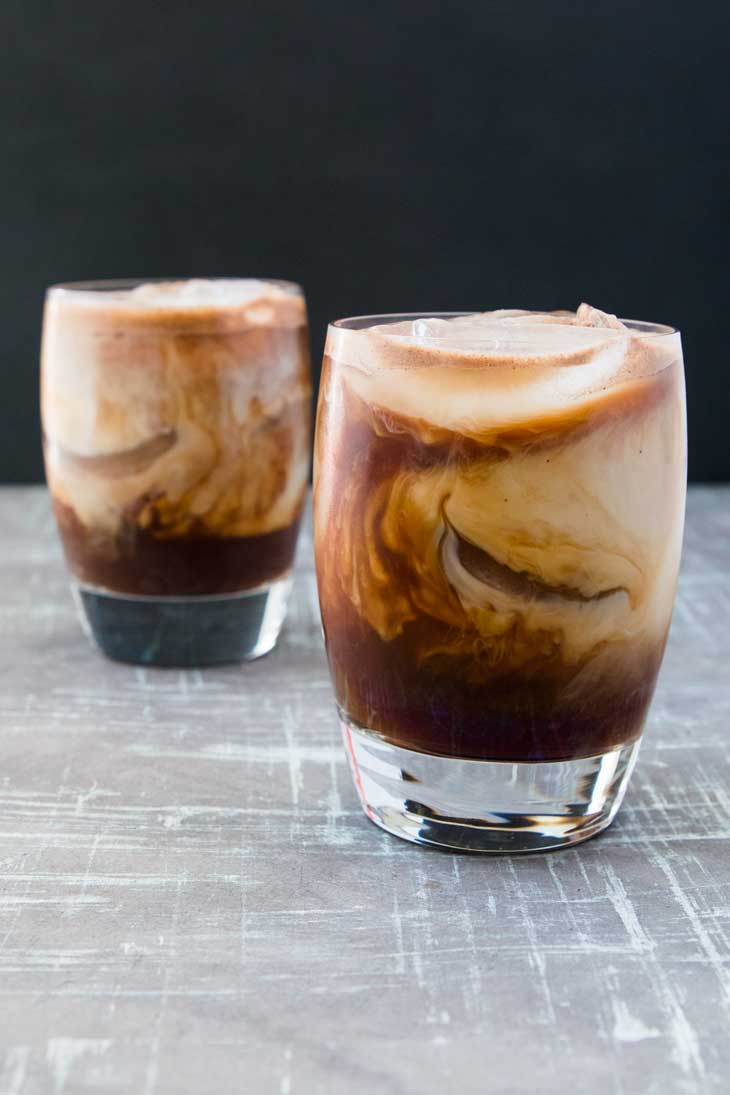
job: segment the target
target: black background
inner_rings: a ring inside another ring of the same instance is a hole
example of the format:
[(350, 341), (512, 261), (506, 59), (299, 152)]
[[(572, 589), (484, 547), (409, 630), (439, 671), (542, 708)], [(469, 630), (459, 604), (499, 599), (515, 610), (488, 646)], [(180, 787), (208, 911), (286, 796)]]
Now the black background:
[(4, 0), (0, 9), (0, 130), (4, 152), (0, 196), (4, 233), (0, 279), (0, 481), (42, 478), (37, 417), (37, 360), (43, 288), (56, 281), (107, 276), (257, 275), (290, 278), (304, 283), (309, 301), (316, 363), (328, 318), (364, 312), (517, 306), (540, 308), (573, 307), (583, 299), (621, 315), (675, 323), (683, 330), (689, 394), (691, 478), (730, 479), (726, 272), (728, 171), (726, 91), (728, 4), (651, 0), (569, 3), (559, 0), (423, 0), (417, 3), (336, 0), (47, 2)]

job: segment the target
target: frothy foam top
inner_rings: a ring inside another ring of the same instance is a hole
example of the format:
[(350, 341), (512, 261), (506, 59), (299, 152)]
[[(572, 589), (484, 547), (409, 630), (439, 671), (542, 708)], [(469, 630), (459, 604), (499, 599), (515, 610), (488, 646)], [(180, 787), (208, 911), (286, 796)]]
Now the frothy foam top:
[(415, 318), (357, 328), (333, 326), (329, 330), (326, 352), (348, 369), (348, 384), (366, 401), (410, 417), (467, 433), (562, 413), (577, 401), (659, 372), (681, 356), (679, 335), (670, 328), (653, 325), (628, 326), (615, 317), (584, 304), (576, 312), (544, 313), (504, 310), (445, 318)]
[(229, 326), (267, 325), (272, 324), (296, 325), (305, 323), (304, 299), (299, 288), (295, 284), (270, 282), (258, 279), (228, 279), (222, 278), (143, 282), (135, 285), (109, 283), (95, 288), (94, 283), (52, 287), (49, 291), (49, 306), (63, 309), (65, 316), (75, 315), (80, 322), (127, 324), (137, 326), (167, 326), (180, 324), (184, 327), (199, 323)]
[(89, 306), (114, 306), (146, 308), (157, 310), (169, 308), (174, 310), (208, 308), (217, 306), (228, 307), (243, 304), (258, 299), (280, 299), (291, 294), (276, 284), (256, 279), (192, 279), (176, 281), (144, 282), (129, 288), (109, 289), (89, 289), (59, 286), (51, 292), (74, 293), (74, 298)]
[(469, 354), (499, 362), (505, 359), (536, 359), (572, 357), (582, 352), (635, 338), (674, 333), (671, 328), (653, 324), (651, 331), (636, 331), (616, 317), (582, 303), (576, 313), (564, 312), (544, 313), (513, 309), (507, 309), (448, 317), (419, 318), (386, 324), (376, 324), (362, 329), (397, 346), (432, 349), (444, 354), (452, 352), (461, 357)]

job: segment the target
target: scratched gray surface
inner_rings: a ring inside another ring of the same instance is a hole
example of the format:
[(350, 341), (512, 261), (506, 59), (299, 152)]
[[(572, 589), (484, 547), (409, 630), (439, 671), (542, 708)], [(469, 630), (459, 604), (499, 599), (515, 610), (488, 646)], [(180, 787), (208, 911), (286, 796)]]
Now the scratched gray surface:
[(414, 848), (374, 829), (360, 814), (340, 748), (319, 634), (309, 538), (302, 544), (294, 601), (285, 635), (276, 654), (248, 667), (201, 672), (146, 671), (109, 663), (86, 645), (75, 620), (44, 490), (6, 488), (0, 499), (0, 1094), (79, 1093), (442, 1095), (446, 1093), (725, 1093), (730, 1087), (730, 801), (728, 652), (730, 648), (730, 489), (699, 489), (691, 493), (683, 576), (673, 632), (643, 751), (620, 819), (607, 834), (572, 851), (520, 859), (470, 859)]

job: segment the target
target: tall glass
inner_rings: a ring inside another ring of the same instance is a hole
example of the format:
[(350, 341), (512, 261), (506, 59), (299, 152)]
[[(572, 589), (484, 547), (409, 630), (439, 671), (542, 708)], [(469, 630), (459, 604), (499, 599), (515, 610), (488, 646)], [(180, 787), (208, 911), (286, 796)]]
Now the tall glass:
[(611, 824), (625, 791), (656, 682), (670, 622), (681, 548), (686, 480), (685, 401), (680, 335), (669, 327), (614, 318), (582, 305), (577, 314), (495, 313), (358, 317), (337, 321), (328, 329), (315, 440), (315, 545), (321, 609), (330, 668), (347, 753), (364, 811), (378, 826), (414, 842), (477, 852), (528, 852), (581, 842)]
[(311, 386), (305, 301), (299, 286), (283, 282), (234, 279), (87, 282), (52, 287), (47, 293), (42, 344), (42, 412), (47, 479), (83, 625), (110, 658), (148, 665), (196, 666), (254, 658), (273, 648), (284, 620), (292, 564), (310, 465)]

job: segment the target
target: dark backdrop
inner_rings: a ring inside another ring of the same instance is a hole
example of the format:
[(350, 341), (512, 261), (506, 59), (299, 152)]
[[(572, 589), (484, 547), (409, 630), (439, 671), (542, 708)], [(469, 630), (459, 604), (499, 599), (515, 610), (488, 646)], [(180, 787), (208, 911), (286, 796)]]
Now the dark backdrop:
[(4, 166), (0, 172), (0, 206), (4, 223), (0, 280), (0, 480), (30, 480), (42, 477), (37, 416), (37, 354), (43, 288), (54, 281), (106, 276), (236, 274), (286, 277), (303, 282), (309, 299), (316, 362), (328, 317), (363, 312), (510, 306), (571, 307), (583, 299), (620, 314), (675, 323), (684, 334), (691, 425), (690, 470), (693, 479), (730, 479), (730, 415), (724, 273), (728, 249), (726, 128), (727, 2), (690, 4), (679, 0), (466, 0), (405, 2), (373, 0), (82, 0), (4, 0), (0, 9), (0, 104)]

